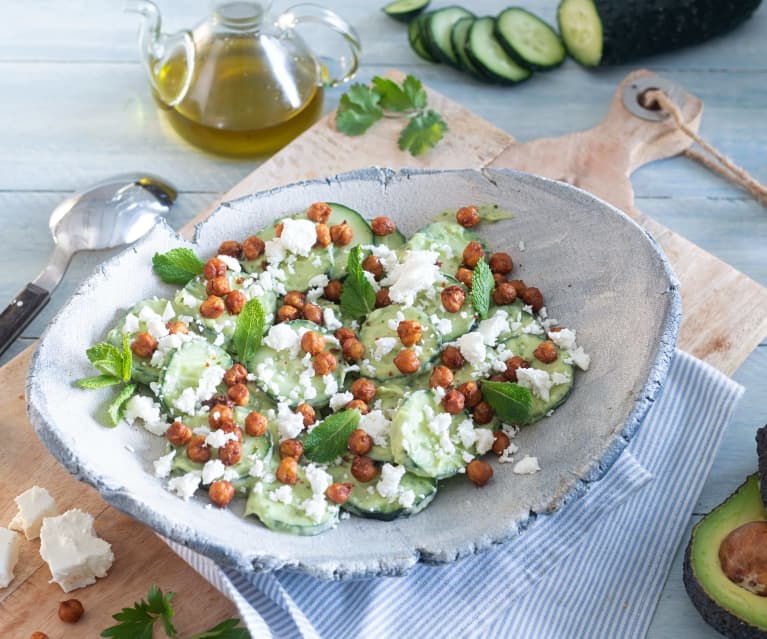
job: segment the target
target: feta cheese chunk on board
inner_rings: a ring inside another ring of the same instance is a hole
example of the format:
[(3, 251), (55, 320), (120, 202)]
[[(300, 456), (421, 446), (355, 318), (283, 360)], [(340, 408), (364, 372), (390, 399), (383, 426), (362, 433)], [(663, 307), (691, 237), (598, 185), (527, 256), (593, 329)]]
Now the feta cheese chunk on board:
[(57, 514), (56, 503), (46, 489), (38, 486), (33, 486), (20, 494), (14, 500), (18, 508), (18, 512), (7, 526), (12, 530), (22, 532), (28, 540), (33, 540), (39, 537), (43, 519)]
[(20, 545), (21, 539), (18, 534), (6, 528), (0, 528), (0, 588), (6, 588), (14, 578), (14, 570), (20, 554)]

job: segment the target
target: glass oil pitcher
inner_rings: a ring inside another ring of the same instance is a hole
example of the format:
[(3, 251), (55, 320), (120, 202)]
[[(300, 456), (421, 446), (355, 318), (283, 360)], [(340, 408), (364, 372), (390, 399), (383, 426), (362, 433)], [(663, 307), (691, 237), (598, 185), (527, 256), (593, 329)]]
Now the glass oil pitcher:
[[(162, 33), (159, 8), (149, 0), (128, 0), (126, 9), (143, 15), (139, 38), (140, 49), (155, 99), (176, 131), (194, 145), (214, 153), (239, 157), (262, 155), (279, 149), (315, 122), (322, 112), (323, 88), (347, 81), (356, 73), (360, 48), (359, 39), (354, 29), (335, 13), (311, 4), (295, 5), (275, 19), (269, 17), (270, 1), (228, 0), (212, 2), (210, 16), (191, 31), (182, 31), (172, 34)], [(344, 51), (333, 58), (315, 53), (298, 33), (296, 27), (315, 33), (326, 30), (312, 39), (311, 45), (342, 44)]]

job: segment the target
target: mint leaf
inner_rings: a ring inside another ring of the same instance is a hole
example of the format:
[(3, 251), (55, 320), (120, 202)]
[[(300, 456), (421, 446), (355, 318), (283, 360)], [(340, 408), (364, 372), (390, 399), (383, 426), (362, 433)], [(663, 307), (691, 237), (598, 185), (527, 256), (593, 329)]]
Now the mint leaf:
[(246, 303), (238, 316), (235, 330), (231, 339), (240, 362), (247, 363), (254, 355), (261, 343), (265, 324), (265, 312), (258, 299), (254, 298)]
[(184, 285), (196, 276), (202, 273), (205, 264), (199, 259), (191, 249), (187, 248), (175, 248), (163, 254), (156, 253), (152, 259), (153, 269), (160, 279), (166, 283)]
[(250, 639), (251, 636), (248, 630), (239, 626), (240, 620), (235, 618), (231, 618), (224, 621), (203, 633), (194, 636), (189, 639)]
[(423, 88), (422, 84), (418, 79), (411, 75), (407, 75), (403, 83), (403, 90), (407, 98), (413, 109), (423, 110), (427, 105), (428, 98), (426, 92)]
[(347, 266), (348, 276), (344, 282), (340, 301), (341, 311), (356, 319), (366, 315), (375, 308), (375, 290), (367, 278), (361, 264), (361, 250), (360, 246), (355, 246), (350, 252), (347, 259)]
[(102, 374), (97, 376), (83, 378), (76, 381), (77, 386), (82, 389), (96, 389), (114, 385), (121, 383), (121, 379), (112, 375), (106, 375)]
[(437, 112), (429, 110), (412, 118), (399, 137), (398, 144), (400, 149), (409, 151), (414, 156), (421, 155), (437, 144), (442, 138), (448, 126)]
[(387, 111), (402, 112), (416, 109), (415, 108), (410, 98), (400, 86), (393, 80), (377, 76), (372, 79), (374, 89), (380, 97), (380, 106)]
[(116, 377), (122, 379), (123, 375), (124, 357), (122, 351), (113, 345), (107, 342), (100, 342), (86, 350), (86, 354), (91, 363), (104, 374), (111, 375)]
[(107, 409), (110, 420), (113, 426), (117, 426), (122, 416), (125, 403), (132, 397), (136, 389), (136, 384), (129, 384), (124, 387), (117, 396), (110, 404)]
[(332, 461), (348, 450), (348, 440), (351, 433), (357, 428), (360, 418), (359, 410), (353, 409), (338, 412), (327, 417), (311, 430), (303, 439), (304, 454), (308, 459), (320, 463), (327, 463)]
[(361, 135), (375, 123), (383, 117), (383, 111), (378, 104), (380, 100), (379, 94), (366, 85), (360, 84), (355, 84), (341, 97), (336, 114), (336, 126), (339, 131), (351, 136)]
[(123, 334), (122, 353), (122, 363), (121, 372), (122, 380), (126, 382), (130, 381), (132, 373), (132, 352), (130, 346), (128, 333)]
[(488, 313), (491, 294), (495, 284), (493, 276), (488, 264), (482, 258), (474, 268), (471, 282), (472, 286), (471, 291), (471, 301), (474, 308), (479, 314), (481, 319), (485, 319)]
[(172, 623), (173, 611), (171, 601), (175, 595), (171, 592), (164, 596), (157, 586), (152, 585), (149, 589), (147, 601), (141, 600), (135, 603), (132, 608), (125, 608), (111, 617), (119, 623), (101, 632), (99, 636), (116, 639), (153, 639), (153, 628), (157, 620), (162, 621), (166, 635), (171, 639), (175, 639), (179, 636)]
[(523, 424), (529, 422), (532, 408), (532, 394), (528, 389), (512, 382), (503, 382), (483, 381), (481, 387), (483, 397), (494, 410), (496, 414), (502, 421), (515, 424)]

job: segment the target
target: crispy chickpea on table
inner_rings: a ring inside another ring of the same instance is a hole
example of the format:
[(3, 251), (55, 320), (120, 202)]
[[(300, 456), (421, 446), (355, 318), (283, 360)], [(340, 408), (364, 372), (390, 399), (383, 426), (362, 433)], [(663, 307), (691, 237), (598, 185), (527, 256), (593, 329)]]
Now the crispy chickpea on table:
[(466, 474), (468, 479), (477, 486), (484, 486), (489, 482), (493, 475), (493, 470), (491, 465), (485, 461), (475, 459), (470, 462), (466, 468)]
[(59, 618), (66, 623), (77, 623), (84, 613), (84, 608), (81, 602), (76, 599), (69, 599), (59, 603), (58, 614)]

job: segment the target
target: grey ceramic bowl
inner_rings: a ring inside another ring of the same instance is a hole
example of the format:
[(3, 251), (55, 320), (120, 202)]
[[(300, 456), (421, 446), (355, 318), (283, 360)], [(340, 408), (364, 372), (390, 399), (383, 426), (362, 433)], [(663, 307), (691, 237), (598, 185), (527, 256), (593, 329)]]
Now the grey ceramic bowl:
[(151, 272), (151, 255), (185, 243), (170, 228), (160, 226), (139, 243), (102, 265), (80, 288), (50, 324), (34, 356), (27, 384), (29, 416), (43, 443), (74, 476), (96, 487), (105, 500), (170, 538), (240, 570), (292, 568), (328, 578), (402, 574), (419, 561), (449, 562), (521, 534), (532, 517), (552, 512), (587, 489), (589, 483), (602, 477), (632, 436), (663, 381), (676, 339), (680, 318), (678, 285), (665, 257), (649, 235), (618, 210), (571, 186), (520, 173), (501, 171), (392, 172), (374, 168), (328, 179), (303, 182), (227, 202), (198, 230), (195, 249), (202, 257), (212, 255), (222, 239), (242, 238), (284, 214), (301, 210), (316, 200), (345, 203), (368, 217), (390, 215), (407, 236), (440, 211), (472, 203), (497, 203), (516, 214), (514, 220), (477, 227), (492, 249), (510, 251), (516, 262), (514, 274), (544, 291), (549, 315), (578, 330), (578, 341), (593, 358), (589, 372), (578, 374), (569, 400), (549, 418), (522, 430), (517, 439), (521, 452), (539, 457), (542, 471), (532, 476), (514, 476), (509, 465), (498, 467), (492, 482), (480, 491), (462, 478), (445, 483), (433, 505), (415, 517), (389, 522), (350, 518), (325, 535), (300, 537), (268, 531), (253, 518), (241, 519), (242, 503), (226, 510), (206, 508), (206, 495), (185, 503), (167, 491), (152, 474), (152, 461), (162, 453), (163, 440), (125, 425), (110, 430), (99, 411), (113, 391), (80, 391), (73, 386), (74, 379), (93, 374), (83, 351), (102, 338), (120, 312), (142, 298), (172, 294)]

